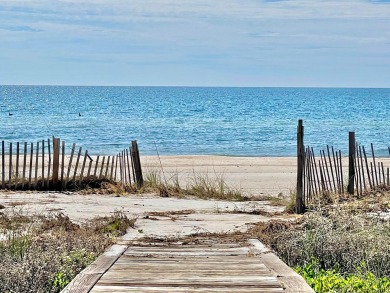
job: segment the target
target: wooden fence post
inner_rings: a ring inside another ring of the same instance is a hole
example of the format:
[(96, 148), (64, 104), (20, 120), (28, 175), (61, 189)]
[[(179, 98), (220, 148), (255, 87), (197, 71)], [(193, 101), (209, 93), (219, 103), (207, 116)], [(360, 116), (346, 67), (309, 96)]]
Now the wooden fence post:
[(354, 188), (355, 170), (355, 159), (354, 161), (355, 155), (355, 144), (356, 146), (355, 139), (355, 132), (349, 132), (349, 163), (348, 182), (348, 193), (353, 195), (354, 193)]
[(2, 143), (2, 189), (5, 189), (5, 144), (3, 140)]
[(53, 185), (54, 188), (58, 188), (59, 171), (60, 153), (60, 139), (58, 138), (53, 138), (53, 171), (52, 175)]
[(304, 213), (305, 207), (304, 208), (303, 193), (303, 179), (304, 157), (304, 133), (303, 120), (298, 120), (297, 137), (297, 174), (296, 207), (296, 213), (300, 214)]
[(135, 174), (135, 180), (137, 184), (137, 187), (140, 188), (143, 186), (144, 180), (143, 182), (142, 170), (139, 153), (137, 141), (132, 141), (131, 156), (133, 159), (133, 163)]

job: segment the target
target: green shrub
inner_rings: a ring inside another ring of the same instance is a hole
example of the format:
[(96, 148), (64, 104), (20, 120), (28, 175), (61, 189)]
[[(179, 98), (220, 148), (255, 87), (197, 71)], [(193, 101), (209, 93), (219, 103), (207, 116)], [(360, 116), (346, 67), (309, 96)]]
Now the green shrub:
[(390, 282), (389, 278), (385, 277), (378, 278), (372, 273), (367, 270), (364, 264), (357, 269), (357, 274), (353, 274), (344, 276), (335, 269), (331, 270), (326, 270), (321, 268), (318, 261), (313, 258), (311, 262), (303, 266), (299, 266), (294, 269), (303, 276), (307, 283), (318, 293), (338, 292), (343, 293), (375, 293), (373, 292), (382, 293), (390, 292)]
[(95, 253), (86, 250), (83, 248), (78, 250), (69, 252), (63, 254), (60, 261), (61, 265), (58, 272), (54, 273), (51, 279), (52, 289), (54, 291), (60, 291), (65, 288), (76, 275), (82, 270), (94, 261), (97, 256)]

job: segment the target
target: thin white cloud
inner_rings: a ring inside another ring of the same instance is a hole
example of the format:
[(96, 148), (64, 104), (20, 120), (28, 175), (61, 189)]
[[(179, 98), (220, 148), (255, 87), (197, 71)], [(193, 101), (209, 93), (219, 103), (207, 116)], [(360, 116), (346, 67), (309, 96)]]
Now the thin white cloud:
[[(358, 62), (369, 54), (383, 59), (383, 65), (390, 62), (385, 52), (390, 50), (390, 4), (382, 1), (345, 0), (337, 1), (314, 0), (280, 1), (250, 0), (113, 0), (109, 1), (97, 0), (62, 0), (58, 1), (44, 0), (39, 1), (4, 0), (0, 2), (0, 40), (3, 46), (0, 50), (0, 55), (16, 53), (22, 54), (27, 48), (44, 62), (46, 58), (63, 62), (111, 62), (127, 64), (151, 64), (176, 63), (185, 64), (196, 72), (203, 66), (216, 71), (221, 70), (221, 76), (229, 70), (243, 72), (247, 69), (252, 72), (259, 68), (272, 69), (272, 63), (276, 68), (289, 67), (299, 69), (299, 64), (310, 61), (318, 66), (323, 59), (328, 64), (332, 58), (347, 66)], [(350, 57), (343, 59), (349, 53)]]

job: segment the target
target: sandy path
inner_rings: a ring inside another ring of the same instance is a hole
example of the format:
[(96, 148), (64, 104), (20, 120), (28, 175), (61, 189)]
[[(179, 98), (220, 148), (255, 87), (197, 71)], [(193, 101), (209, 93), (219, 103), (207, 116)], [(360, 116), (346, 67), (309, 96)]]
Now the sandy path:
[[(0, 196), (0, 204), (4, 206), (3, 212), (21, 211), (28, 214), (43, 214), (51, 212), (62, 212), (74, 221), (81, 222), (96, 216), (106, 216), (118, 210), (125, 212), (131, 218), (137, 218), (137, 228), (129, 232), (128, 237), (156, 236), (182, 236), (197, 232), (222, 232), (238, 230), (245, 231), (251, 223), (269, 220), (265, 216), (242, 213), (257, 210), (272, 212), (282, 211), (283, 207), (273, 206), (264, 201), (248, 202), (236, 202), (190, 199), (162, 198), (152, 194), (139, 196), (133, 195), (120, 197), (105, 195), (83, 195), (76, 193), (59, 193), (47, 192), (38, 193), (2, 192)], [(177, 215), (175, 212), (187, 210), (187, 213)]]

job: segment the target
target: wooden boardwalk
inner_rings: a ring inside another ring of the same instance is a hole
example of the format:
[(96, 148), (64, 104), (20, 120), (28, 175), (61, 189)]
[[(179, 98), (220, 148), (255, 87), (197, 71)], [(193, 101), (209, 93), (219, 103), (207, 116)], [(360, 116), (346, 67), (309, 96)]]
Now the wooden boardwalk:
[(76, 278), (63, 292), (91, 292), (95, 293), (106, 292), (261, 292), (265, 293), (288, 292), (313, 292), (300, 276), (295, 273), (271, 252), (256, 240), (251, 240), (246, 247), (235, 244), (212, 244), (190, 245), (175, 244), (165, 245), (151, 245), (146, 243), (136, 246), (116, 245), (116, 248), (101, 256), (95, 263)]

